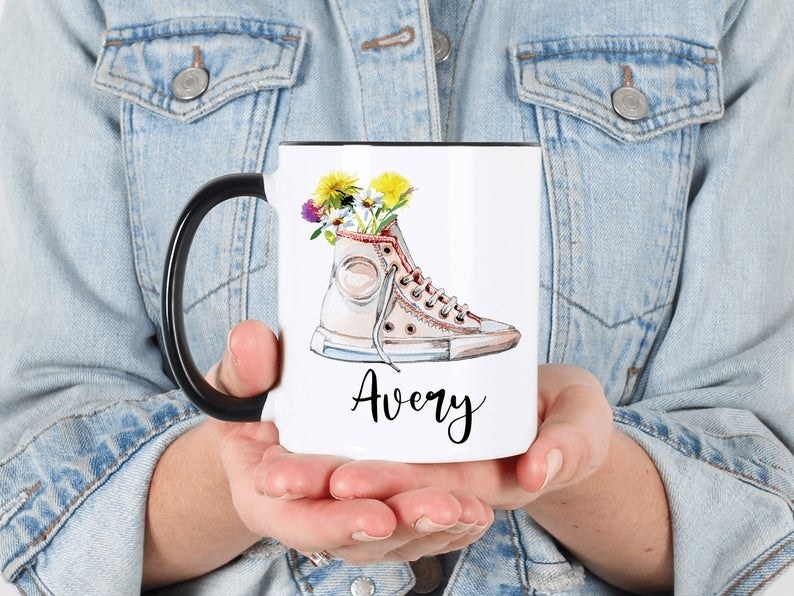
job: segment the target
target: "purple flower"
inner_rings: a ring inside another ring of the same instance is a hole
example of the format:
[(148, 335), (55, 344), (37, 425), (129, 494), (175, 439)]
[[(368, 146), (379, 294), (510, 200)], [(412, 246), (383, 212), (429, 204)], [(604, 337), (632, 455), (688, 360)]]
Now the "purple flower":
[(315, 204), (313, 199), (308, 199), (302, 206), (301, 214), (303, 219), (307, 221), (312, 223), (316, 223), (320, 222), (322, 214), (322, 209)]

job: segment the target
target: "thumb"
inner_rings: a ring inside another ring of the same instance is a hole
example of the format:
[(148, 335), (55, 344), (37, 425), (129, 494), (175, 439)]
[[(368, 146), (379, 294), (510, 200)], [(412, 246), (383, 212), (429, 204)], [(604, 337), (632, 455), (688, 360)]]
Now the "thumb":
[(517, 478), (521, 486), (530, 493), (535, 493), (558, 489), (577, 483), (590, 475), (605, 462), (613, 434), (612, 410), (597, 379), (582, 369), (563, 365), (545, 365), (539, 368), (539, 413), (541, 418), (537, 437), (527, 452), (519, 457), (517, 464)]
[(216, 389), (237, 397), (252, 397), (270, 389), (277, 382), (279, 366), (279, 345), (275, 334), (262, 322), (255, 320), (248, 320), (240, 323), (233, 328), (228, 336), (227, 347), (221, 360), (207, 373), (207, 380)]

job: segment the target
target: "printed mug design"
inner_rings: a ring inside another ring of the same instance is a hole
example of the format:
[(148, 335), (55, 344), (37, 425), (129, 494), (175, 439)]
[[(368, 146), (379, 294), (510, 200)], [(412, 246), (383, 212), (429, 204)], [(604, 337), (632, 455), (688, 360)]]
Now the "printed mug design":
[(516, 347), (522, 335), (512, 325), (476, 315), (455, 297), (432, 285), (432, 280), (415, 265), (398, 223), (398, 212), (409, 205), (415, 190), (406, 179), (396, 172), (386, 172), (375, 178), (367, 189), (357, 187), (357, 177), (341, 171), (333, 171), (321, 178), (313, 197), (302, 206), (303, 219), (321, 224), (310, 237), (314, 239), (322, 235), (334, 248), (333, 265), (327, 290), (323, 300), (319, 324), (312, 337), (310, 349), (317, 354), (337, 360), (386, 363), (399, 372), (395, 362), (453, 361), (499, 353)]
[[(458, 462), (500, 458), (525, 453), (537, 433), (537, 391), (538, 217), (528, 208), (521, 218), (510, 217), (517, 199), (527, 206), (540, 204), (541, 157), (539, 148), (529, 145), (366, 144), (298, 143), (279, 146), (279, 169), (271, 174), (239, 173), (211, 179), (192, 194), (175, 223), (164, 264), (161, 307), (164, 352), (177, 384), (197, 407), (216, 419), (239, 422), (271, 421), (278, 427), (280, 443), (290, 452), (416, 463)], [(204, 219), (217, 206), (236, 197), (252, 197), (269, 202), (277, 216), (267, 223), (277, 224), (278, 250), (268, 262), (278, 270), (277, 289), (261, 279), (265, 290), (278, 289), (278, 327), (283, 340), (280, 381), (274, 389), (242, 400), (213, 387), (191, 357), (185, 325), (183, 294), (191, 244)], [(381, 172), (393, 166), (422, 187), (418, 192), (403, 175), (389, 170), (372, 179), (329, 169), (342, 162), (349, 171)], [(472, 298), (472, 309), (438, 284), (441, 279)], [(413, 256), (425, 263), (436, 284), (415, 264)], [(487, 248), (498, 247), (490, 258)]]

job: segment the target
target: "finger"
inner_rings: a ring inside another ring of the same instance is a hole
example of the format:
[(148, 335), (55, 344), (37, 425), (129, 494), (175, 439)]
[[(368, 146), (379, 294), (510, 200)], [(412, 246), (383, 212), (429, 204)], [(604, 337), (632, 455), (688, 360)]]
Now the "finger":
[(480, 505), (473, 497), (464, 496), (460, 498), (456, 495), (436, 488), (424, 488), (420, 490), (402, 493), (389, 498), (386, 503), (394, 513), (396, 520), (396, 528), (392, 535), (386, 540), (375, 542), (362, 542), (340, 547), (332, 551), (332, 555), (358, 565), (369, 565), (385, 560), (412, 560), (426, 554), (435, 553), (445, 549), (450, 542), (460, 540), (461, 536), (470, 531), (476, 521), (483, 517)]
[(306, 498), (330, 498), (329, 480), (334, 470), (349, 460), (335, 456), (319, 455), (307, 455), (291, 453), (279, 445), (274, 445), (265, 452), (254, 474), (254, 483), (257, 491), (272, 498), (287, 499)]
[(458, 523), (467, 526), (474, 528), (479, 528), (478, 532), (482, 532), (493, 523), (494, 517), (494, 512), (492, 508), (488, 503), (472, 494), (467, 492), (456, 491), (452, 494), (457, 498), (461, 508), (461, 515)]
[(489, 505), (469, 492), (463, 491), (448, 492), (434, 487), (429, 487), (393, 496), (385, 501), (394, 512), (398, 523), (398, 529), (412, 538), (437, 533), (457, 534), (467, 532), (472, 526), (488, 526), (493, 520), (493, 511)]
[(445, 532), (428, 535), (408, 542), (383, 556), (380, 560), (389, 561), (414, 561), (423, 557), (437, 555), (460, 550), (478, 541), (487, 530), (488, 526), (472, 526), (463, 531), (455, 533), (451, 532)]
[(271, 388), (278, 378), (279, 362), (278, 342), (274, 334), (264, 323), (254, 320), (246, 320), (234, 327), (230, 333), (227, 342), (227, 347), (220, 362), (216, 364), (207, 376), (208, 381), (217, 389), (238, 397), (248, 397), (257, 395)]
[(304, 499), (285, 501), (276, 501), (263, 497), (259, 498), (269, 500), (269, 512), (261, 515), (261, 520), (268, 520), (259, 526), (260, 533), (277, 539), (295, 549), (303, 553), (316, 552), (365, 543), (373, 543), (390, 538), (396, 527), (395, 515), (389, 507), (380, 501), (364, 499), (352, 501), (340, 501), (332, 499)]
[(238, 423), (226, 425), (220, 434), (221, 454), (222, 460), (228, 472), (240, 467), (242, 462), (246, 462), (246, 468), (257, 465), (261, 462), (263, 455), (270, 446), (278, 443), (278, 431), (273, 423), (265, 422), (255, 422), (253, 423)]
[[(432, 488), (406, 495), (400, 495), (388, 501), (397, 516), (398, 530), (394, 537), (408, 538), (403, 544), (384, 554), (381, 559), (393, 561), (412, 561), (424, 556), (439, 554), (462, 548), (471, 544), (480, 538), (487, 530), (493, 522), (494, 516), (493, 509), (484, 501), (469, 493), (462, 492), (444, 493), (444, 499), (453, 498), (457, 501), (457, 508), (460, 512), (457, 521), (451, 524), (440, 523), (434, 518), (439, 518), (438, 512), (430, 513), (437, 506), (429, 506), (428, 500), (440, 497)], [(428, 513), (419, 518), (412, 524), (408, 523), (420, 512)], [(380, 547), (391, 544), (392, 539), (376, 546)], [(405, 528), (401, 534), (398, 528)]]
[(408, 464), (391, 462), (357, 461), (344, 464), (333, 473), (330, 480), (331, 492), (339, 499), (360, 497), (384, 499), (395, 494), (430, 486), (434, 486), (448, 491), (467, 490), (497, 507), (511, 509), (521, 505), (525, 492), (518, 486), (515, 476), (515, 458), (455, 463), (429, 464)]
[[(454, 526), (459, 522), (464, 511), (460, 500), (450, 492), (434, 487), (426, 487), (418, 490), (404, 492), (393, 496), (385, 501), (394, 512), (398, 523), (403, 530), (410, 535), (419, 534), (427, 534), (446, 530)], [(471, 517), (472, 513), (467, 510), (467, 516)]]
[(590, 450), (577, 427), (571, 424), (560, 423), (546, 426), (527, 452), (518, 459), (516, 470), (519, 484), (532, 494), (556, 487), (562, 487), (576, 477), (585, 478), (587, 454)]
[(538, 409), (541, 420), (545, 420), (549, 414), (548, 410), (552, 408), (557, 409), (569, 405), (568, 398), (575, 397), (605, 402), (602, 386), (597, 378), (591, 373), (576, 366), (561, 364), (546, 364), (538, 367)]
[(541, 385), (543, 389), (540, 393), (542, 418), (537, 437), (526, 454), (518, 458), (516, 471), (518, 480), (525, 490), (534, 493), (560, 488), (582, 480), (591, 474), (605, 461), (613, 430), (611, 409), (599, 385), (590, 375), (572, 367), (555, 366), (547, 368), (541, 367)]
[(392, 495), (432, 486), (448, 490), (456, 490), (466, 487), (467, 479), (462, 467), (457, 464), (413, 464), (368, 460), (348, 462), (339, 467), (332, 476), (330, 483), (332, 493), (340, 499), (364, 497), (385, 499)]
[[(458, 491), (450, 493), (445, 493), (446, 498), (453, 498), (457, 503), (457, 508), (460, 512), (457, 516), (457, 520), (451, 523), (446, 524), (436, 521), (441, 517), (437, 508), (429, 508), (426, 502), (426, 496), (434, 494), (433, 488), (414, 492), (424, 498), (420, 508), (426, 513), (412, 524), (414, 532), (419, 535), (442, 534), (448, 534), (447, 541), (454, 540), (454, 536), (459, 534), (480, 533), (492, 523), (494, 516), (492, 508), (485, 502), (470, 493)], [(397, 515), (398, 523), (403, 520), (407, 522), (418, 515), (413, 502), (398, 503), (399, 496), (387, 501)], [(449, 509), (447, 513), (452, 513), (453, 509)]]

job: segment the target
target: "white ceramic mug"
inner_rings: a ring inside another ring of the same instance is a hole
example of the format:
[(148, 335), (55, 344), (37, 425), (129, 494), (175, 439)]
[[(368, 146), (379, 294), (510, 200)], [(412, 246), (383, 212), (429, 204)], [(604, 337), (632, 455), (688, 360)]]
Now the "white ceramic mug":
[[(228, 420), (268, 420), (276, 423), (282, 445), (290, 451), (409, 462), (441, 462), (500, 458), (525, 452), (536, 434), (537, 415), (538, 220), (540, 193), (540, 151), (537, 146), (517, 144), (424, 144), (297, 143), (280, 145), (278, 171), (272, 175), (236, 174), (213, 180), (194, 195), (175, 227), (164, 273), (163, 304), (165, 351), (176, 380), (187, 396), (209, 415)], [(182, 313), (182, 286), (190, 244), (202, 219), (214, 206), (230, 198), (249, 196), (268, 200), (278, 213), (279, 323), (282, 345), (282, 372), (278, 386), (268, 393), (246, 400), (215, 391), (196, 368), (188, 350)]]

